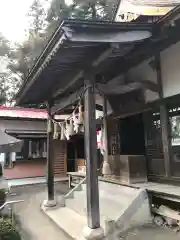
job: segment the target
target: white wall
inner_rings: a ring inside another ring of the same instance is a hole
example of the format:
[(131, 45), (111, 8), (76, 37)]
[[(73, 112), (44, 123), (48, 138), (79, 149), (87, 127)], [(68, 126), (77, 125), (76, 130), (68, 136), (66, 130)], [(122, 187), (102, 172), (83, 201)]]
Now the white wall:
[(161, 52), (161, 59), (162, 73), (163, 87), (164, 97), (167, 97), (172, 96), (178, 94), (180, 94), (180, 42), (177, 42), (179, 43), (173, 45), (167, 49)]
[[(156, 73), (151, 67), (149, 64), (149, 62), (152, 60), (150, 59), (143, 62), (137, 66), (133, 68), (129, 71), (127, 75), (130, 80), (138, 80), (142, 81), (144, 80), (148, 80), (154, 83), (157, 83)], [(149, 90), (145, 90), (145, 98), (146, 102), (149, 102), (158, 99), (158, 94)]]
[[(178, 43), (171, 46), (167, 49), (161, 52), (161, 59), (162, 77), (163, 91), (164, 97), (169, 97), (178, 94), (180, 94), (180, 42), (178, 42)], [(149, 66), (150, 59), (146, 61), (131, 69), (128, 73), (128, 78), (132, 79), (133, 80), (149, 80), (155, 83), (157, 83), (156, 76), (156, 72)], [(149, 90), (145, 90), (145, 96), (146, 102), (154, 101), (154, 100), (158, 99), (158, 94)]]

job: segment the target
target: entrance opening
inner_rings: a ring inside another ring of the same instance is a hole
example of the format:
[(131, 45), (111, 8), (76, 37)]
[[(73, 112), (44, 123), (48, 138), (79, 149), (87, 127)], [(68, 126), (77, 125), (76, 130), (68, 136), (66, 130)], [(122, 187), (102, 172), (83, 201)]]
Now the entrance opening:
[(138, 115), (131, 116), (120, 120), (120, 134), (121, 154), (124, 155), (145, 155), (145, 143), (144, 126), (142, 114), (138, 114)]

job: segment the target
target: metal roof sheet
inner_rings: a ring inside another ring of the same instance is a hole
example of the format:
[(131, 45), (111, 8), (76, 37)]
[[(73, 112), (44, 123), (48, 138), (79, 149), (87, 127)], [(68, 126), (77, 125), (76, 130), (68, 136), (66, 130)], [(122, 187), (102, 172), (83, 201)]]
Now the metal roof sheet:
[[(11, 107), (7, 107), (1, 106), (0, 109), (0, 118), (14, 118), (31, 119), (39, 119), (46, 120), (47, 118), (47, 111), (45, 110), (40, 109), (26, 108)], [(56, 119), (61, 120), (63, 120), (67, 118), (69, 116), (67, 115), (56, 115)]]

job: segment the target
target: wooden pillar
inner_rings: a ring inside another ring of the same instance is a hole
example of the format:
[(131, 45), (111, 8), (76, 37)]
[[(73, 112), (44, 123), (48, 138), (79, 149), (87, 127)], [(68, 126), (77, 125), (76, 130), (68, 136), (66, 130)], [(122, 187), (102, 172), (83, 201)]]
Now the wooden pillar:
[(47, 125), (47, 179), (48, 197), (48, 201), (54, 201), (54, 171), (53, 160), (54, 156), (53, 151), (53, 128), (51, 110), (52, 105), (49, 103), (48, 102), (47, 109), (48, 114)]
[(84, 101), (85, 109), (84, 113), (85, 137), (85, 145), (86, 161), (87, 193), (87, 213), (88, 227), (92, 229), (95, 229), (100, 228), (100, 224), (99, 201), (99, 194), (98, 183), (97, 160), (97, 151), (96, 153), (97, 146), (96, 133), (95, 110), (95, 103), (94, 84), (94, 80), (91, 75), (86, 75), (85, 78), (85, 82), (84, 80), (86, 91), (85, 90)]
[(157, 81), (157, 82), (159, 86), (159, 90), (160, 106), (160, 120), (162, 137), (162, 141), (163, 149), (165, 164), (165, 169), (166, 177), (170, 177), (171, 173), (170, 172), (170, 166), (171, 150), (170, 133), (170, 126), (169, 121), (168, 110), (166, 105), (164, 101), (163, 87), (162, 82), (162, 74), (161, 67), (160, 54), (158, 54), (155, 58), (156, 65)]
[(107, 120), (107, 100), (105, 96), (103, 96), (103, 119), (104, 141), (104, 158), (102, 172), (105, 177), (111, 175), (111, 172), (108, 160), (108, 137)]

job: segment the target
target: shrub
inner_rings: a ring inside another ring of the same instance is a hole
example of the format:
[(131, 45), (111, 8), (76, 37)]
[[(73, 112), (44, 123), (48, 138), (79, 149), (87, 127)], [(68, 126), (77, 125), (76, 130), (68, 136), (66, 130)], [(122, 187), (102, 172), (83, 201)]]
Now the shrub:
[(10, 220), (2, 218), (0, 218), (0, 239), (3, 240), (21, 240), (21, 237), (19, 233), (15, 227), (11, 222)]
[(5, 189), (0, 189), (0, 206), (1, 206), (5, 203), (6, 199), (6, 194)]

